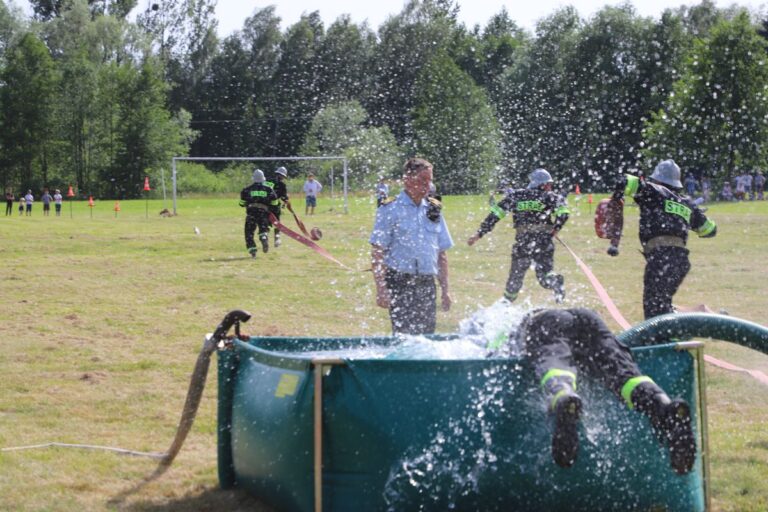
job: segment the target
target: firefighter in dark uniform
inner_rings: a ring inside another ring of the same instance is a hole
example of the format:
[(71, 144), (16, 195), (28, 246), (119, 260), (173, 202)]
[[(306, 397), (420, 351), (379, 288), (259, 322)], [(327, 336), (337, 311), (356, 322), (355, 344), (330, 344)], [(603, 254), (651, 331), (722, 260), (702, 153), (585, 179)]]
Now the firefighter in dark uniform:
[[(689, 229), (695, 231), (701, 238), (715, 237), (717, 230), (715, 223), (707, 218), (701, 210), (689, 197), (682, 195), (682, 184), (680, 180), (680, 170), (673, 160), (664, 160), (657, 165), (649, 179), (645, 182), (636, 176), (626, 175), (618, 183), (611, 199), (614, 210), (621, 211), (624, 195), (633, 197), (640, 209), (639, 236), (646, 262), (644, 277), (643, 306), (645, 319), (673, 312), (672, 298), (690, 270), (689, 251), (686, 246)], [(619, 222), (607, 253), (612, 256), (618, 256), (622, 222)]]
[(526, 189), (516, 189), (511, 191), (497, 204), (491, 207), (491, 212), (482, 223), (476, 234), (469, 238), (467, 243), (471, 246), (487, 233), (491, 231), (499, 220), (505, 217), (509, 211), (513, 212), (513, 221), (516, 231), (515, 242), (512, 248), (512, 258), (510, 271), (503, 296), (510, 301), (515, 301), (522, 286), (525, 274), (533, 260), (538, 281), (542, 287), (553, 290), (556, 302), (561, 304), (565, 295), (563, 276), (554, 272), (554, 249), (553, 236), (566, 224), (570, 212), (562, 196), (552, 192), (552, 178), (545, 169), (536, 169), (529, 176), (530, 183)]
[[(269, 206), (269, 211), (280, 221), (281, 211), (283, 206), (290, 208), (290, 203), (287, 191), (287, 187), (285, 180), (287, 177), (287, 171), (285, 167), (281, 166), (276, 169), (275, 174), (275, 181), (265, 181), (264, 184), (274, 189), (276, 197)], [(281, 246), (280, 232), (276, 225), (274, 228), (274, 243), (275, 247)]]
[(253, 183), (241, 191), (239, 205), (246, 208), (246, 218), (244, 231), (247, 250), (254, 259), (256, 256), (257, 250), (254, 238), (254, 233), (257, 227), (263, 251), (267, 253), (269, 248), (268, 237), (270, 224), (269, 217), (269, 207), (277, 196), (272, 188), (264, 184), (265, 178), (262, 170), (256, 169), (253, 173)]
[(577, 459), (579, 445), (578, 426), (583, 401), (576, 392), (577, 370), (600, 382), (631, 408), (648, 416), (656, 436), (669, 448), (671, 467), (679, 474), (689, 473), (695, 460), (696, 444), (691, 424), (690, 406), (682, 399), (672, 399), (649, 377), (642, 374), (629, 349), (618, 341), (595, 311), (583, 308), (534, 310), (525, 317), (517, 330), (510, 335), (531, 359), (537, 378), (548, 402), (548, 410), (553, 418), (555, 426), (552, 441), (552, 457), (560, 467), (571, 467)]

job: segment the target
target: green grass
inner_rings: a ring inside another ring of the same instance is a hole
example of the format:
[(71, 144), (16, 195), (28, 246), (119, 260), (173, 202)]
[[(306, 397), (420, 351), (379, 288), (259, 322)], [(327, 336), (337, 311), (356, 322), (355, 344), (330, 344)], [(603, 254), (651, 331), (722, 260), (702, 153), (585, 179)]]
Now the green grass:
[[(92, 217), (85, 203), (64, 206), (62, 217), (43, 217), (38, 204), (33, 217), (0, 217), (0, 376), (0, 447), (60, 442), (108, 445), (143, 451), (164, 451), (172, 440), (193, 366), (205, 333), (212, 331), (228, 310), (241, 307), (255, 315), (243, 330), (253, 335), (352, 335), (388, 333), (387, 312), (376, 308), (367, 241), (374, 213), (372, 198), (351, 198), (347, 216), (340, 201), (321, 197), (315, 217), (302, 217), (308, 227), (321, 227), (325, 237), (320, 244), (355, 271), (343, 270), (292, 241), (254, 261), (247, 256), (242, 238), (243, 215), (234, 198), (179, 200), (177, 217), (159, 218), (162, 201), (149, 201), (149, 219), (144, 201), (124, 201), (116, 219), (112, 202), (97, 202)], [(152, 472), (155, 461), (103, 452), (56, 448), (0, 453), (0, 510), (29, 511), (134, 510), (139, 511), (268, 510), (249, 496), (217, 489), (215, 428), (216, 382), (212, 371), (195, 425), (177, 461), (167, 474), (119, 502), (114, 501)], [(768, 203), (714, 204), (707, 213), (718, 223), (719, 235), (710, 241), (692, 237), (690, 245), (693, 268), (676, 298), (677, 304), (703, 305), (764, 324), (767, 307), (765, 250), (768, 231)], [(768, 390), (746, 376), (707, 367), (715, 511), (762, 511), (768, 509), (768, 411), (765, 406)], [(509, 250), (514, 233), (508, 220), (471, 249), (464, 242), (488, 212), (485, 197), (447, 197), (445, 214), (457, 246), (449, 252), (454, 309), (438, 315), (438, 331), (453, 331), (461, 317), (499, 298), (509, 265)], [(594, 238), (590, 205), (570, 199), (575, 212), (561, 237), (591, 267), (630, 322), (640, 322), (643, 260), (638, 251), (636, 209), (629, 208), (621, 257), (605, 256), (606, 241)], [(568, 304), (594, 307), (618, 330), (569, 254), (558, 245), (555, 267), (566, 276)], [(768, 372), (768, 357), (727, 343), (710, 342), (707, 352), (734, 363)], [(536, 304), (553, 305), (550, 293), (540, 288), (530, 272), (521, 295)]]

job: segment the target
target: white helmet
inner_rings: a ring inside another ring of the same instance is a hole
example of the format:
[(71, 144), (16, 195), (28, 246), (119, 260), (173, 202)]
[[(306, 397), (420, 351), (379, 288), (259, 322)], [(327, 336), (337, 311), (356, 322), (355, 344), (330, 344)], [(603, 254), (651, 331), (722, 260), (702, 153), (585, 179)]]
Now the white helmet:
[(680, 180), (681, 172), (679, 167), (671, 158), (660, 162), (655, 168), (650, 178), (656, 181), (670, 186), (676, 188), (682, 188), (683, 186)]
[(264, 172), (259, 169), (254, 169), (252, 177), (252, 181), (256, 183), (263, 183), (265, 180)]
[(531, 172), (529, 176), (529, 184), (527, 188), (534, 189), (539, 187), (545, 184), (553, 182), (552, 178), (549, 172), (542, 168), (538, 168)]
[(276, 169), (275, 173), (284, 177), (287, 177), (288, 175), (287, 170), (285, 167), (281, 166)]

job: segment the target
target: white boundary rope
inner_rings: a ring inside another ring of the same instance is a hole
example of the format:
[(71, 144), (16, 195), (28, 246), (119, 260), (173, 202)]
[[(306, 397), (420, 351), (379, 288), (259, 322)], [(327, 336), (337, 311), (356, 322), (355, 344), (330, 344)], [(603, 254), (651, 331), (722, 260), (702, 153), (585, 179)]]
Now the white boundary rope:
[(0, 449), (0, 451), (5, 452), (55, 447), (102, 450), (115, 452), (126, 455), (146, 457), (161, 459), (165, 457), (166, 453), (152, 452), (144, 452), (125, 449), (117, 447), (113, 447), (97, 445), (77, 444), (53, 442), (41, 444), (24, 446), (8, 447)]

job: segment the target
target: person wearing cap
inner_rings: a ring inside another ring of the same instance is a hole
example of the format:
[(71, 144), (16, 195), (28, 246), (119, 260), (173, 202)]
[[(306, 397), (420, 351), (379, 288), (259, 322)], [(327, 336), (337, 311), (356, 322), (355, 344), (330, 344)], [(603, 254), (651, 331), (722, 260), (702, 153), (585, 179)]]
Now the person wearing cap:
[[(695, 232), (702, 238), (714, 237), (717, 232), (716, 224), (706, 216), (690, 197), (683, 195), (680, 168), (672, 159), (660, 161), (647, 181), (632, 175), (625, 175), (618, 181), (610, 202), (618, 212), (622, 212), (624, 195), (632, 197), (640, 208), (639, 237), (646, 263), (644, 274), (643, 306), (645, 319), (673, 312), (672, 298), (690, 270), (689, 251), (686, 246), (689, 229)], [(608, 251), (609, 256), (618, 256), (623, 223), (620, 219), (615, 228)]]
[(376, 290), (377, 306), (388, 309), (394, 334), (433, 334), (436, 327), (436, 304), (437, 298), (436, 277), (441, 289), (441, 306), (443, 311), (449, 311), (452, 301), (449, 291), (447, 250), (454, 246), (438, 200), (427, 197), (433, 172), (433, 165), (423, 158), (411, 158), (404, 164), (403, 177), (403, 190), (395, 197), (390, 197), (377, 209), (373, 230), (370, 236), (372, 267)]
[(263, 252), (267, 253), (269, 249), (268, 236), (270, 224), (269, 215), (269, 208), (271, 204), (277, 197), (273, 189), (265, 184), (264, 172), (257, 168), (253, 173), (252, 179), (253, 183), (241, 190), (239, 206), (246, 208), (246, 218), (244, 231), (246, 247), (251, 257), (256, 258), (257, 248), (253, 237), (257, 227)]
[(513, 189), (498, 203), (492, 206), (489, 215), (484, 219), (476, 233), (467, 240), (468, 245), (472, 246), (483, 236), (491, 231), (499, 220), (503, 219), (509, 212), (513, 212), (513, 223), (516, 230), (515, 241), (512, 248), (511, 265), (503, 297), (511, 302), (516, 299), (523, 284), (525, 274), (533, 261), (538, 282), (543, 288), (552, 290), (556, 303), (561, 303), (565, 298), (564, 277), (554, 271), (554, 247), (553, 238), (562, 228), (568, 220), (570, 212), (564, 198), (552, 190), (553, 179), (547, 170), (539, 168), (530, 173), (528, 186), (524, 189)]
[(661, 443), (668, 448), (671, 466), (676, 473), (682, 475), (690, 472), (695, 461), (696, 443), (692, 427), (690, 407), (683, 399), (673, 399), (647, 375), (643, 374), (628, 347), (619, 342), (596, 311), (585, 308), (568, 308), (564, 309), (536, 309), (527, 314), (516, 328), (509, 333), (508, 342), (497, 349), (502, 355), (511, 347), (518, 347), (529, 358), (537, 381), (547, 405), (549, 416), (554, 424), (551, 447), (551, 454), (556, 464), (567, 469), (577, 461), (579, 446), (579, 423), (584, 399), (577, 392), (577, 375), (582, 373), (599, 382), (628, 407), (648, 417), (652, 428)]
[(305, 209), (305, 215), (313, 215), (317, 202), (317, 196), (323, 188), (321, 184), (316, 180), (313, 173), (309, 173), (303, 187), (303, 191), (305, 195), (306, 204)]
[[(276, 217), (279, 222), (280, 219), (282, 207), (290, 207), (290, 203), (287, 191), (287, 186), (284, 180), (288, 177), (287, 169), (281, 165), (275, 171), (275, 181), (265, 181), (265, 185), (272, 187), (277, 197), (272, 202), (269, 207), (269, 211)], [(281, 246), (280, 232), (277, 226), (274, 226), (274, 243), (275, 247)]]

